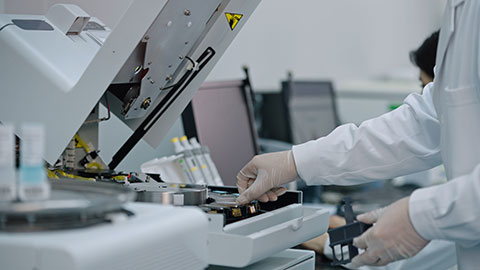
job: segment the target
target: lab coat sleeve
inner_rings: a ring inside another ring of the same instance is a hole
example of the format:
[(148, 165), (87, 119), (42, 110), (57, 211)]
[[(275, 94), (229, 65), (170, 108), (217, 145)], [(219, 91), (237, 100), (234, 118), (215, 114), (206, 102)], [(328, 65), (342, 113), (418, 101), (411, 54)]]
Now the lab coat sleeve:
[(298, 175), (309, 185), (318, 184), (352, 185), (375, 180), (387, 179), (431, 168), (441, 163), (440, 150), (440, 128), (432, 98), (433, 82), (425, 87), (423, 95), (411, 94), (406, 98), (403, 105), (396, 109), (379, 117), (364, 122), (358, 127), (353, 124), (346, 124), (338, 127), (327, 136), (292, 147)]
[(453, 241), (466, 248), (480, 244), (480, 213), (479, 209), (480, 203), (480, 163), (470, 174), (457, 177), (442, 185), (416, 190), (411, 196), (409, 202), (409, 215), (414, 227), (419, 234), (426, 239), (443, 239)]

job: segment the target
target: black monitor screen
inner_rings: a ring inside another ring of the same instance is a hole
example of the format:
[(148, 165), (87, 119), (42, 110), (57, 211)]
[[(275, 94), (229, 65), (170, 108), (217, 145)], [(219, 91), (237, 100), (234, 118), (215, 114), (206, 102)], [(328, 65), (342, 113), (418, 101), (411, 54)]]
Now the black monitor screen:
[(284, 82), (283, 87), (284, 91), (288, 91), (288, 109), (292, 143), (297, 144), (312, 140), (328, 135), (331, 131), (337, 127), (339, 121), (338, 120), (335, 104), (333, 88), (331, 82), (325, 81), (295, 81), (291, 82)]
[(204, 83), (194, 96), (191, 103), (184, 112), (182, 116), (186, 135), (189, 137), (197, 137), (200, 143), (209, 147), (211, 156), (216, 165), (220, 175), (225, 185), (236, 185), (236, 175), (239, 171), (258, 151), (256, 139), (256, 131), (254, 126), (250, 95), (243, 86), (243, 81), (225, 81), (223, 82), (210, 82)]

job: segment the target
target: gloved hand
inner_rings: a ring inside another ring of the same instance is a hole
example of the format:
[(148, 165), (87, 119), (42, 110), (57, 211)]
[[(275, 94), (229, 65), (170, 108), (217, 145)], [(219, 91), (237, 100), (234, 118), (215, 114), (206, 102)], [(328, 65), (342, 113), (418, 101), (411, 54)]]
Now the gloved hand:
[(246, 165), (241, 170), (237, 176), (237, 185), (240, 195), (236, 202), (239, 204), (246, 204), (253, 200), (257, 199), (262, 202), (275, 201), (278, 197), (286, 192), (285, 188), (280, 186), (288, 182), (295, 180), (298, 176), (294, 160), (292, 151), (282, 151), (284, 152), (269, 153), (256, 156)]
[(384, 208), (378, 209), (365, 214), (360, 215), (356, 218), (362, 222), (375, 225), (353, 241), (354, 246), (367, 250), (363, 253), (358, 255), (352, 259), (351, 267), (356, 268), (364, 265), (377, 266), (382, 266), (394, 261), (412, 257), (427, 245), (429, 241), (422, 238), (415, 230), (410, 220), (408, 208), (409, 197), (406, 197)]

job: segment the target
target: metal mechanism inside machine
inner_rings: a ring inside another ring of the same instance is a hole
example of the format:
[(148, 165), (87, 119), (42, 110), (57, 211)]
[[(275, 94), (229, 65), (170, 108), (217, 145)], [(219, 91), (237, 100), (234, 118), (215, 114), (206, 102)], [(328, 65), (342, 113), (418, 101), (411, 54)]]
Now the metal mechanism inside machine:
[(259, 201), (254, 201), (246, 205), (239, 205), (235, 202), (239, 195), (235, 188), (217, 187), (209, 187), (202, 185), (161, 183), (151, 180), (149, 182), (141, 183), (133, 183), (128, 186), (137, 192), (137, 201), (180, 206), (197, 206), (206, 213), (211, 214), (220, 214), (224, 216), (225, 224), (229, 224), (247, 218), (252, 217), (265, 212), (261, 208)]

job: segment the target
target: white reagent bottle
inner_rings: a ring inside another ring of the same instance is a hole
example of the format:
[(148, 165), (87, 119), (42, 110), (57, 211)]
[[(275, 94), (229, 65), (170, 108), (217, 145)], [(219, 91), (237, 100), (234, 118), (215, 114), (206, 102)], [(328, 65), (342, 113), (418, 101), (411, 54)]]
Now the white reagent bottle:
[(201, 147), (198, 143), (195, 137), (193, 137), (188, 144), (196, 158), (205, 177), (206, 181), (208, 185), (213, 185), (213, 186), (217, 185), (214, 178), (213, 174), (201, 149)]
[(213, 177), (214, 181), (214, 185), (220, 186), (224, 185), (222, 180), (216, 167), (210, 155), (210, 152), (207, 146), (202, 146), (200, 145), (195, 137), (194, 137), (190, 139), (190, 144), (191, 144), (193, 148), (200, 148), (203, 154), (203, 156), (210, 171)]
[(16, 182), (15, 159), (15, 138), (14, 133), (13, 126), (9, 125), (0, 125), (0, 201), (12, 201), (16, 199), (16, 188), (17, 180)]
[(206, 184), (206, 182), (205, 177), (200, 168), (200, 165), (195, 157), (195, 156), (192, 151), (192, 147), (189, 144), (186, 136), (181, 136), (180, 141), (184, 149), (183, 154), (184, 152), (185, 158), (185, 159), (196, 181), (196, 184)]
[(178, 167), (179, 165), (181, 169), (185, 175), (189, 180), (189, 182), (193, 184), (197, 182), (192, 172), (191, 168), (187, 162), (186, 157), (184, 151), (185, 150), (182, 145), (181, 145), (179, 140), (178, 137), (174, 137), (171, 141), (172, 142), (174, 146), (174, 150), (177, 155), (181, 155), (184, 157), (182, 158), (178, 158), (177, 161)]

